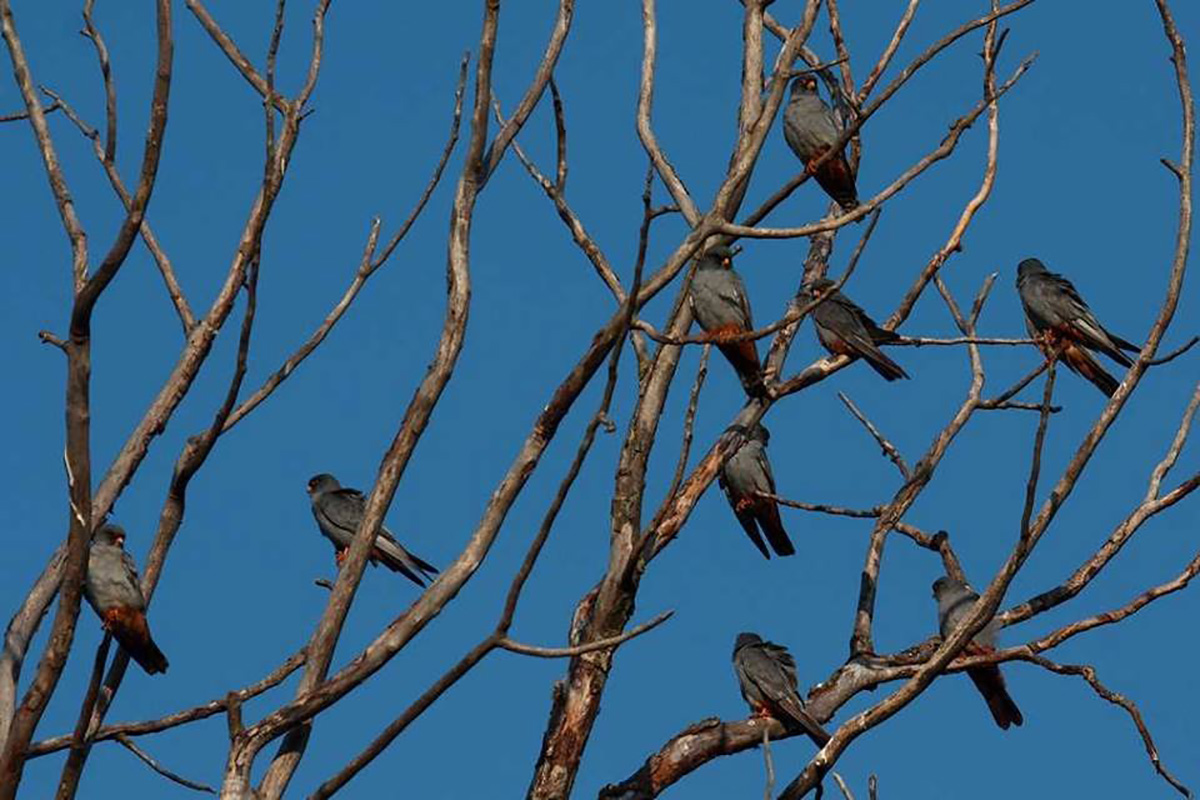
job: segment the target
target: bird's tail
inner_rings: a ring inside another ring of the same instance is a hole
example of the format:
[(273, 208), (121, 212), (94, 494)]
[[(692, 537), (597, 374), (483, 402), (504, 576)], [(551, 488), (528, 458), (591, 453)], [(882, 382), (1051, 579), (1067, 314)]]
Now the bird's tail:
[(397, 542), (382, 536), (377, 537), (374, 556), (391, 570), (399, 572), (418, 585), (424, 587), (426, 579), (439, 572), (436, 568), (408, 551)]
[(991, 665), (968, 670), (968, 674), (978, 690), (985, 699), (994, 719), (999, 727), (1006, 730), (1012, 725), (1022, 726), (1024, 717), (1007, 691), (1003, 677), (998, 666)]
[(832, 737), (823, 728), (805, 709), (790, 699), (783, 704), (783, 709), (792, 722), (806, 733), (818, 747), (824, 747)]
[(734, 368), (747, 394), (752, 397), (761, 397), (765, 392), (765, 386), (763, 382), (761, 366), (755, 342), (750, 340), (745, 341), (718, 343), (718, 348)]
[(775, 553), (780, 556), (788, 556), (795, 554), (795, 548), (783, 525), (776, 502), (764, 499), (760, 499), (757, 504), (757, 519)]
[(841, 206), (844, 212), (849, 212), (859, 205), (856, 189), (854, 176), (843, 154), (830, 159), (817, 170), (814, 177), (825, 192)]
[(1082, 347), (1073, 343), (1067, 343), (1062, 350), (1061, 357), (1064, 363), (1072, 370), (1092, 383), (1107, 396), (1112, 397), (1120, 383), (1111, 375)]
[(168, 660), (152, 639), (144, 611), (127, 608), (110, 609), (106, 616), (107, 628), (121, 646), (148, 674), (165, 673), (168, 668)]
[(869, 364), (880, 376), (889, 381), (894, 381), (898, 379), (908, 379), (909, 375), (896, 363), (876, 347), (869, 350), (864, 349), (863, 356)]
[(1141, 351), (1140, 347), (1116, 335), (1109, 331), (1104, 331), (1108, 338), (1116, 347), (1116, 349), (1105, 349), (1105, 353), (1116, 362), (1127, 368), (1132, 366), (1132, 360), (1121, 351), (1124, 350), (1136, 353)]

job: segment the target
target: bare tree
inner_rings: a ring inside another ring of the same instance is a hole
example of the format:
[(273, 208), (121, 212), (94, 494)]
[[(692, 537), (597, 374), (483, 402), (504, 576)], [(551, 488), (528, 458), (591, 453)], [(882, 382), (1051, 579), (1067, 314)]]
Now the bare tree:
[[(72, 99), (35, 79), (9, 0), (0, 0), (0, 24), (23, 107), (0, 121), (30, 126), (72, 254), (72, 298), (66, 333), (40, 332), (66, 359), (65, 433), (68, 525), (65, 538), (10, 620), (0, 661), (0, 800), (16, 797), (27, 760), (67, 750), (57, 797), (75, 797), (93, 745), (115, 740), (167, 779), (228, 798), (279, 798), (287, 791), (319, 716), (369, 681), (447, 608), (489, 557), (508, 516), (564, 420), (594, 378), (603, 383), (602, 395), (489, 630), (339, 771), (308, 792), (326, 798), (343, 788), (455, 684), (497, 649), (532, 657), (566, 659), (566, 672), (556, 684), (527, 796), (546, 800), (570, 796), (621, 646), (668, 620), (670, 610), (634, 625), (638, 594), (660, 554), (683, 532), (698, 501), (751, 427), (792, 396), (813, 390), (853, 361), (835, 354), (794, 370), (785, 363), (802, 320), (826, 297), (791, 303), (783, 316), (761, 328), (721, 339), (691, 330), (690, 264), (710, 247), (760, 239), (809, 239), (799, 283), (827, 275), (839, 233), (862, 232), (836, 284), (843, 285), (869, 244), (883, 207), (954, 152), (971, 125), (985, 120), (988, 145), (977, 188), (930, 259), (917, 270), (882, 327), (895, 332), (925, 294), (937, 295), (959, 331), (955, 337), (903, 336), (894, 345), (965, 347), (969, 372), (966, 394), (921, 454), (907, 457), (847, 395), (841, 398), (899, 472), (900, 487), (869, 509), (768, 497), (804, 511), (862, 518), (871, 525), (847, 659), (808, 693), (808, 711), (823, 724), (862, 692), (896, 683), (886, 696), (832, 728), (833, 737), (798, 770), (768, 766), (767, 797), (779, 776), (784, 799), (815, 792), (854, 741), (910, 704), (940, 676), (1013, 660), (1084, 679), (1098, 697), (1125, 709), (1160, 776), (1182, 794), (1191, 795), (1163, 764), (1139, 707), (1101, 683), (1093, 666), (1057, 663), (1046, 654), (1087, 630), (1126, 622), (1152, 601), (1184, 588), (1200, 569), (1200, 554), (1169, 581), (1148, 587), (1123, 606), (1076, 620), (1018, 645), (985, 652), (965, 651), (989, 622), (1013, 628), (1076, 598), (1151, 518), (1189, 496), (1200, 484), (1200, 473), (1170, 482), (1200, 401), (1198, 384), (1160, 461), (1150, 469), (1145, 496), (1068, 579), (1013, 607), (1000, 608), (1008, 587), (1026, 564), (1148, 370), (1166, 365), (1197, 342), (1158, 355), (1178, 305), (1190, 244), (1194, 116), (1184, 43), (1165, 0), (1156, 0), (1179, 94), (1182, 124), (1180, 155), (1162, 162), (1179, 184), (1177, 235), (1161, 304), (1144, 347), (1046, 494), (1042, 464), (1059, 375), (1053, 356), (1006, 391), (985, 395), (985, 347), (1037, 347), (1035, 339), (986, 336), (978, 327), (996, 275), (986, 278), (966, 308), (941, 276), (992, 193), (999, 164), (1001, 107), (1035, 60), (1030, 54), (1004, 75), (998, 68), (1009, 22), (1034, 0), (991, 1), (989, 10), (942, 34), (903, 67), (896, 60), (920, 1), (910, 0), (882, 53), (851, 55), (835, 0), (798, 2), (790, 26), (767, 10), (770, 0), (744, 0), (741, 94), (728, 166), (709, 204), (698, 200), (657, 139), (653, 119), (659, 29), (655, 0), (642, 0), (642, 64), (634, 122), (648, 161), (632, 268), (619, 269), (567, 199), (567, 112), (554, 75), (575, 20), (574, 0), (560, 0), (540, 61), (516, 103), (507, 111), (493, 88), (502, 4), (485, 0), (477, 45), (462, 60), (446, 144), (430, 176), (410, 212), (388, 237), (381, 219), (373, 219), (352, 279), (315, 331), (252, 393), (243, 391), (255, 328), (263, 240), (312, 105), (324, 59), (328, 0), (315, 0), (307, 66), (292, 96), (278, 91), (277, 63), (285, 31), (285, 1), (279, 0), (261, 66), (199, 0), (185, 0), (192, 19), (262, 101), (265, 147), (261, 175), (222, 285), (207, 310), (193, 310), (149, 215), (166, 131), (177, 25), (170, 0), (157, 0), (152, 100), (138, 181), (130, 191), (117, 168), (117, 87), (106, 42), (84, 0), (84, 34), (94, 47), (106, 98), (103, 132), (84, 121)], [(243, 296), (232, 374), (211, 422), (188, 439), (176, 458), (141, 581), (150, 601), (185, 515), (190, 483), (224, 435), (265, 405), (322, 343), (425, 212), (458, 146), (464, 116), (464, 142), (446, 232), (446, 307), (429, 367), (397, 421), (366, 502), (365, 515), (310, 636), (263, 679), (208, 702), (144, 722), (109, 722), (106, 714), (123, 683), (129, 656), (103, 637), (74, 731), (35, 740), (38, 724), (57, 686), (75, 639), (90, 536), (141, 470), (152, 445), (202, 376), (219, 371), (213, 345)], [(615, 304), (571, 369), (548, 396), (506, 473), (494, 487), (471, 487), (487, 500), (481, 518), (438, 578), (339, 670), (331, 661), (386, 512), (459, 361), (472, 304), (472, 229), (479, 199), (510, 149), (548, 201)], [(1033, 412), (1037, 418), (1019, 530), (1005, 561), (992, 577), (974, 575), (982, 598), (949, 637), (933, 636), (896, 653), (877, 653), (873, 626), (885, 545), (893, 532), (932, 552), (950, 577), (968, 579), (946, 532), (929, 533), (905, 520), (959, 435), (983, 411)], [(153, 258), (185, 338), (175, 365), (99, 481), (93, 479), (90, 437), (91, 316), (140, 238)], [(767, 217), (845, 147), (854, 166), (867, 150), (859, 137), (878, 110), (902, 97), (910, 79), (951, 49), (982, 40), (978, 98), (958, 112), (944, 137), (858, 205), (794, 227), (765, 227)], [(608, 551), (597, 580), (576, 603), (564, 647), (534, 646), (513, 639), (511, 629), (522, 594), (600, 431), (619, 429), (611, 411), (623, 391), (630, 404), (611, 492)], [(778, 185), (749, 212), (743, 210), (763, 145), (779, 119), (791, 77), (806, 72), (821, 77), (843, 122), (839, 141), (800, 173)], [(715, 758), (795, 735), (776, 719), (698, 721), (650, 751), (642, 768), (604, 788), (602, 798), (652, 798)], [(749, 398), (721, 434), (696, 429), (697, 408), (709, 369), (709, 344), (769, 339), (765, 394)], [(76, 132), (88, 140), (125, 216), (97, 264), (61, 164), (62, 137)], [(229, 746), (218, 790), (175, 774), (134, 741), (222, 713), (228, 720)], [(675, 383), (688, 387), (675, 473), (665, 493), (648, 495), (650, 458), (670, 437), (661, 426)], [(544, 171), (516, 140), (548, 93), (557, 146), (555, 164)], [(20, 677), (32, 640), (56, 596), (59, 600), (36, 669), (21, 693)], [(677, 218), (686, 226), (658, 264), (648, 256), (657, 221)], [(272, 691), (297, 670), (301, 675), (290, 698), (272, 695), (271, 710), (250, 721), (242, 704)], [(665, 290), (674, 300), (658, 325), (641, 317), (645, 306)], [(679, 375), (682, 354), (695, 345), (704, 349), (695, 379)], [(834, 50), (820, 54), (808, 42), (821, 19), (828, 23)], [(1038, 402), (1013, 399), (1042, 377)], [(854, 81), (852, 65), (871, 64), (863, 82)], [(67, 121), (53, 134), (47, 117), (56, 112)], [(690, 449), (697, 438), (707, 449), (695, 460)], [(268, 761), (256, 787), (251, 772)], [(627, 352), (637, 370), (620, 369)], [(259, 756), (279, 739), (269, 760)]]

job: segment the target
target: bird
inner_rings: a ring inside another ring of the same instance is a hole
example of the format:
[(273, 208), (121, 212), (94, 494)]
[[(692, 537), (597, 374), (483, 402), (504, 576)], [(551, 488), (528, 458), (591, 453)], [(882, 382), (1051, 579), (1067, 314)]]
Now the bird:
[[(1012, 725), (1021, 726), (1024, 720), (1021, 712), (1007, 691), (1003, 676), (997, 664), (968, 668), (967, 674), (985, 700), (997, 725), (1006, 730)], [(948, 637), (971, 611), (979, 596), (964, 583), (944, 575), (933, 583), (933, 595), (937, 602), (939, 628), (942, 638)], [(964, 652), (970, 654), (980, 654), (995, 651), (996, 625), (993, 619), (969, 642)]]
[[(359, 490), (342, 486), (330, 473), (320, 473), (311, 478), (307, 485), (313, 513), (322, 534), (332, 542), (339, 567), (344, 559), (365, 512), (366, 498)], [(369, 557), (371, 564), (381, 563), (422, 587), (439, 570), (402, 547), (386, 527), (381, 526)]]
[(790, 88), (790, 97), (783, 116), (783, 129), (786, 142), (827, 194), (848, 213), (859, 205), (855, 183), (855, 174), (845, 156), (844, 148), (814, 170), (811, 164), (835, 144), (842, 132), (841, 128), (830, 109), (817, 92), (817, 79), (812, 73), (796, 77)]
[(146, 602), (141, 589), (137, 569), (132, 557), (122, 548), (127, 534), (121, 526), (106, 522), (94, 531), (89, 550), (87, 571), (83, 588), (85, 598), (102, 621), (103, 627), (148, 674), (165, 673), (168, 668), (168, 660), (152, 639), (145, 613)]
[(721, 469), (718, 480), (738, 520), (750, 539), (766, 559), (770, 559), (770, 551), (763, 539), (763, 533), (777, 555), (786, 556), (795, 554), (795, 549), (782, 523), (778, 506), (776, 501), (758, 496), (757, 492), (776, 493), (775, 482), (765, 449), (769, 440), (769, 431), (759, 423), (748, 430), (742, 429), (746, 437), (744, 443), (728, 457)]
[(1037, 258), (1026, 258), (1018, 264), (1016, 284), (1025, 314), (1027, 328), (1032, 338), (1036, 339), (1047, 358), (1060, 357), (1069, 368), (1092, 383), (1107, 396), (1111, 397), (1120, 384), (1087, 350), (1102, 352), (1124, 367), (1131, 367), (1134, 362), (1121, 351), (1139, 352), (1140, 347), (1108, 331), (1096, 318), (1070, 281), (1059, 274), (1051, 272)]
[[(879, 327), (864, 310), (839, 291), (835, 291), (813, 309), (811, 314), (818, 337), (825, 348), (832, 354), (863, 358), (884, 380), (892, 381), (910, 378), (904, 370), (881, 351), (877, 345), (899, 339), (898, 334)], [(818, 277), (803, 286), (797, 298), (803, 303), (812, 302), (835, 286), (835, 281)]]
[(756, 716), (773, 717), (790, 729), (800, 728), (821, 748), (832, 738), (804, 708), (805, 703), (798, 693), (795, 661), (785, 647), (763, 639), (756, 633), (742, 632), (737, 635), (733, 655), (733, 665), (742, 695)]
[(751, 340), (729, 341), (728, 337), (753, 330), (752, 316), (744, 284), (732, 265), (733, 250), (723, 245), (711, 247), (699, 258), (689, 291), (689, 299), (695, 318), (703, 330), (715, 339), (716, 345), (733, 367), (748, 395), (755, 397), (765, 394), (761, 365), (755, 342)]

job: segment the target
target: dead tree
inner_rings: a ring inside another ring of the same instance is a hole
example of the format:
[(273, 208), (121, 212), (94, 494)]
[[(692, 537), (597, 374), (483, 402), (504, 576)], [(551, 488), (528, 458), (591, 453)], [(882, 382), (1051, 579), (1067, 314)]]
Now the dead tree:
[[(669, 619), (670, 610), (634, 625), (638, 593), (660, 554), (682, 534), (697, 503), (742, 440), (740, 433), (795, 395), (816, 391), (853, 359), (835, 354), (794, 370), (785, 364), (796, 333), (817, 303), (795, 301), (777, 321), (721, 342), (769, 340), (764, 393), (749, 398), (723, 434), (694, 429), (713, 336), (695, 333), (687, 299), (695, 258), (716, 245), (807, 238), (809, 251), (796, 285), (829, 273), (837, 236), (862, 232), (837, 280), (843, 285), (867, 248), (883, 207), (953, 153), (974, 123), (987, 125), (987, 151), (977, 188), (928, 262), (918, 268), (882, 327), (896, 332), (925, 293), (939, 296), (960, 335), (901, 337), (895, 345), (965, 347), (970, 372), (965, 397), (913, 462), (847, 396), (842, 399), (899, 471), (900, 488), (870, 509), (773, 499), (805, 511), (861, 518), (871, 525), (847, 658), (808, 694), (808, 710), (824, 724), (861, 692), (897, 684), (866, 710), (832, 726), (833, 738), (788, 779), (780, 798), (799, 798), (817, 789), (855, 739), (915, 701), (939, 676), (1015, 660), (1084, 679), (1099, 697), (1127, 710), (1159, 775), (1185, 795), (1188, 790), (1164, 767), (1138, 706), (1101, 683), (1093, 666), (1056, 663), (1045, 654), (1092, 628), (1124, 623), (1150, 602), (1184, 588), (1200, 568), (1197, 555), (1170, 581), (1150, 587), (1119, 608), (1085, 617), (1022, 644), (976, 655), (963, 650), (991, 620), (1011, 628), (1076, 598), (1150, 519), (1185, 499), (1200, 483), (1200, 474), (1169, 482), (1200, 402), (1198, 385), (1161, 460), (1151, 468), (1145, 498), (1115, 525), (1109, 539), (1062, 584), (1002, 610), (1006, 590), (1034, 552), (1148, 370), (1167, 364), (1195, 343), (1158, 355), (1179, 301), (1190, 240), (1194, 118), (1184, 43), (1165, 0), (1156, 0), (1180, 95), (1182, 152), (1163, 163), (1178, 182), (1179, 208), (1174, 257), (1165, 271), (1167, 287), (1145, 345), (1046, 495), (1042, 464), (1058, 376), (1053, 358), (1002, 393), (985, 395), (985, 347), (1035, 347), (1034, 339), (986, 336), (978, 327), (996, 275), (985, 279), (967, 309), (941, 277), (990, 197), (997, 174), (1001, 107), (1035, 60), (1028, 55), (1005, 75), (997, 67), (1009, 21), (1034, 0), (991, 1), (989, 10), (946, 32), (903, 67), (895, 59), (919, 5), (910, 0), (883, 52), (850, 58), (838, 3), (807, 0), (772, 15), (770, 0), (744, 0), (742, 70), (736, 137), (718, 188), (707, 206), (694, 195), (657, 138), (653, 121), (658, 32), (656, 0), (642, 0), (642, 64), (634, 122), (648, 161), (636, 258), (627, 270), (614, 263), (567, 200), (567, 109), (553, 75), (574, 24), (574, 0), (560, 0), (540, 62), (516, 103), (507, 110), (493, 89), (502, 4), (485, 0), (477, 45), (462, 61), (447, 142), (411, 212), (390, 234), (374, 219), (351, 282), (318, 327), (254, 392), (243, 392), (254, 327), (263, 239), (312, 104), (323, 62), (329, 0), (315, 0), (308, 65), (294, 96), (277, 90), (277, 60), (284, 34), (285, 2), (279, 1), (263, 65), (256, 64), (200, 0), (185, 0), (193, 19), (262, 101), (265, 144), (261, 178), (220, 290), (207, 310), (194, 310), (152, 225), (152, 202), (168, 118), (176, 25), (170, 0), (157, 0), (152, 102), (137, 185), (127, 188), (116, 166), (116, 84), (106, 42), (84, 0), (84, 33), (95, 48), (107, 102), (103, 132), (84, 121), (71, 98), (37, 83), (9, 0), (0, 0), (0, 23), (23, 107), (0, 121), (30, 126), (72, 254), (72, 302), (65, 334), (40, 333), (66, 360), (67, 535), (10, 620), (0, 661), (0, 800), (16, 797), (27, 760), (67, 750), (57, 797), (74, 797), (93, 745), (115, 740), (170, 780), (213, 792), (160, 764), (133, 740), (223, 713), (228, 719), (229, 746), (218, 789), (223, 798), (284, 796), (320, 715), (372, 679), (456, 598), (491, 553), (508, 515), (567, 416), (591, 382), (603, 382), (601, 397), (489, 631), (335, 774), (308, 792), (326, 798), (345, 786), (462, 678), (496, 650), (568, 661), (553, 697), (527, 796), (541, 800), (570, 796), (620, 647)], [(310, 637), (263, 679), (209, 702), (145, 722), (107, 722), (108, 711), (124, 680), (129, 656), (103, 638), (73, 732), (34, 739), (74, 641), (91, 534), (139, 474), (150, 448), (202, 375), (214, 370), (213, 345), (243, 299), (232, 377), (210, 424), (193, 434), (178, 455), (141, 580), (150, 601), (184, 518), (190, 483), (224, 435), (259, 409), (318, 348), (423, 214), (457, 148), (464, 116), (463, 148), (446, 231), (446, 307), (431, 363), (399, 418), (366, 503), (366, 513)], [(481, 518), (436, 581), (339, 670), (331, 661), (382, 522), (462, 353), (472, 295), (472, 229), (478, 200), (510, 150), (549, 202), (613, 301), (613, 310), (546, 400), (506, 473), (494, 487), (469, 487), (487, 500)], [(973, 575), (982, 599), (948, 638), (934, 636), (894, 654), (877, 653), (873, 628), (884, 546), (894, 533), (933, 553), (951, 577), (967, 578), (946, 533), (931, 534), (904, 520), (960, 434), (981, 411), (1035, 412), (1037, 419), (1021, 521), (1007, 558), (993, 576)], [(185, 336), (175, 366), (99, 481), (94, 480), (89, 436), (91, 315), (140, 238), (153, 258)], [(944, 137), (851, 210), (832, 203), (826, 216), (795, 227), (766, 227), (763, 222), (845, 146), (853, 166), (870, 150), (859, 138), (880, 108), (902, 96), (910, 79), (951, 48), (982, 40), (979, 99), (960, 110)], [(565, 647), (519, 643), (510, 634), (517, 606), (600, 430), (618, 430), (610, 414), (619, 391), (631, 400), (612, 486), (608, 552), (596, 582), (574, 606)], [(746, 212), (743, 208), (765, 139), (779, 123), (789, 81), (804, 71), (819, 76), (835, 99), (843, 131), (833, 147)], [(652, 751), (642, 767), (600, 792), (610, 798), (652, 798), (711, 760), (793, 735), (776, 720), (698, 721)], [(66, 125), (52, 133), (48, 117), (56, 112), (86, 139), (125, 213), (122, 223), (98, 263), (92, 254), (58, 155)], [(673, 386), (690, 383), (677, 466), (666, 493), (647, 496), (650, 455), (668, 438), (661, 426)], [(552, 169), (543, 170), (516, 140), (548, 93), (558, 152)], [(656, 221), (677, 216), (687, 226), (659, 264), (646, 257)], [(299, 670), (296, 689), (256, 720), (245, 719), (242, 704), (273, 689)], [(18, 685), (31, 641), (57, 595), (47, 642), (23, 694)], [(694, 382), (679, 376), (682, 355), (696, 345), (705, 348)], [(828, 24), (834, 51), (819, 53), (808, 42), (820, 19)], [(641, 314), (663, 292), (674, 299), (665, 318), (654, 324)], [(263, 749), (280, 740), (257, 787), (250, 777)], [(1013, 399), (1043, 375), (1040, 401)], [(855, 83), (851, 64), (872, 64), (865, 80)], [(693, 460), (694, 439), (707, 449)]]

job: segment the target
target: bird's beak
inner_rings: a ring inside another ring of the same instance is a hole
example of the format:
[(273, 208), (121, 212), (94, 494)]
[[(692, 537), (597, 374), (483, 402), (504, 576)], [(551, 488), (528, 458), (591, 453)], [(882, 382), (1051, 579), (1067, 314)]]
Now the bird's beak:
[(123, 548), (125, 537), (124, 535), (119, 535), (114, 537), (115, 541), (118, 546)]

